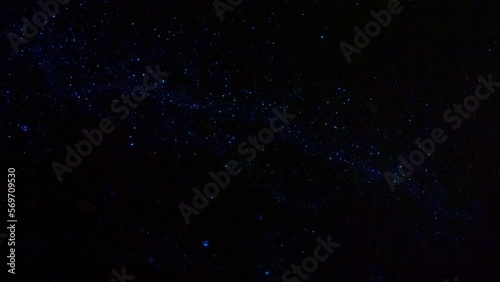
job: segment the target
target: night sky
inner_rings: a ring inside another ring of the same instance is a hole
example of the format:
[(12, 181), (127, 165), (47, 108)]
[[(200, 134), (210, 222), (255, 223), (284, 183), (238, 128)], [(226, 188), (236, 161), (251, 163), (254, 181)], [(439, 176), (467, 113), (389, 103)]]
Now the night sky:
[[(391, 15), (391, 20), (360, 52), (351, 54), (349, 64), (339, 45), (343, 42), (355, 47), (355, 26), (364, 31), (366, 24), (375, 19), (369, 12), (387, 9), (389, 1), (244, 1), (232, 8), (226, 0), (219, 1), (233, 10), (224, 12), (222, 22), (212, 1), (142, 1), (72, 0), (63, 5), (32, 38), (18, 44), (17, 54), (8, 38), (11, 32), (22, 38), (23, 16), (32, 21), (33, 14), (41, 10), (36, 0), (0, 0), (0, 24), (5, 38), (0, 46), (1, 64), (0, 142), (3, 177), (0, 199), (2, 233), (7, 233), (7, 168), (16, 168), (16, 275), (7, 272), (8, 240), (0, 235), (2, 263), (0, 281), (112, 281), (123, 269), (137, 281), (258, 281), (301, 281), (291, 268), (312, 256), (320, 238), (340, 244), (304, 281), (376, 282), (393, 281), (500, 281), (500, 84), (472, 113), (465, 112), (457, 129), (442, 116), (482, 86), (481, 94), (489, 91), (478, 77), (500, 82), (500, 1), (401, 1), (402, 12)], [(413, 140), (430, 138), (437, 127), (447, 136), (404, 183), (397, 184), (392, 192), (384, 173), (398, 173), (400, 155), (406, 159), (417, 147)], [(238, 162), (240, 171), (197, 215), (190, 215), (187, 225), (179, 208), (180, 203), (193, 207), (194, 188), (200, 191), (213, 179), (208, 174), (227, 170), (231, 160)], [(115, 129), (73, 168), (66, 163), (67, 147), (75, 149), (85, 137), (81, 130), (98, 129), (104, 119)], [(281, 130), (268, 142), (251, 147), (249, 140), (274, 122)], [(123, 102), (148, 76), (151, 89), (141, 102)], [(58, 179), (54, 161), (70, 169)], [(285, 122), (276, 115), (285, 110), (294, 117)], [(254, 158), (240, 153), (242, 148), (253, 148)], [(288, 270), (293, 271), (286, 280), (281, 277)]]

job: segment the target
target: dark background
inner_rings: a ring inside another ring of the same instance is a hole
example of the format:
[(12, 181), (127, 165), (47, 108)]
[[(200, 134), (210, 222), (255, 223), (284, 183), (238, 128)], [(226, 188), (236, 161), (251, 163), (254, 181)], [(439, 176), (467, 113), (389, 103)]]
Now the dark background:
[[(404, 10), (348, 64), (338, 45), (343, 41), (353, 45), (354, 26), (362, 28), (373, 19), (369, 11), (386, 9), (388, 1), (244, 1), (220, 21), (210, 1), (71, 1), (16, 55), (6, 38), (0, 43), (2, 100), (0, 104), (1, 160), (6, 184), (8, 166), (16, 168), (16, 208), (17, 214), (15, 279), (2, 268), (3, 281), (111, 281), (111, 270), (124, 268), (139, 281), (281, 281), (281, 274), (313, 253), (317, 238), (330, 236), (341, 245), (311, 276), (307, 281), (453, 281), (500, 281), (500, 236), (499, 221), (500, 146), (499, 99), (497, 91), (455, 132), (441, 118), (446, 110), (474, 93), (480, 75), (500, 82), (500, 1), (401, 1)], [(112, 101), (141, 83), (145, 66), (158, 64), (171, 75), (141, 103), (76, 169), (59, 183), (50, 165), (54, 161), (64, 162), (66, 145), (74, 145), (84, 138), (80, 130), (96, 128), (102, 118), (115, 115), (109, 110)], [(242, 165), (243, 171), (186, 227), (177, 206), (182, 202), (191, 205), (193, 187), (200, 189), (209, 181), (208, 172), (221, 170), (229, 159), (243, 160), (237, 153), (238, 144), (268, 125), (274, 109), (284, 107), (297, 116), (251, 163)], [(449, 137), (404, 184), (391, 193), (382, 173), (397, 170), (399, 155), (407, 156), (415, 147), (412, 140), (428, 138), (435, 127), (442, 127)], [(22, 16), (30, 18), (39, 8), (35, 0), (0, 1), (0, 25), (5, 37), (10, 32), (20, 34)], [(7, 218), (7, 187), (0, 198), (2, 220)], [(8, 248), (4, 239), (0, 247), (5, 267)]]

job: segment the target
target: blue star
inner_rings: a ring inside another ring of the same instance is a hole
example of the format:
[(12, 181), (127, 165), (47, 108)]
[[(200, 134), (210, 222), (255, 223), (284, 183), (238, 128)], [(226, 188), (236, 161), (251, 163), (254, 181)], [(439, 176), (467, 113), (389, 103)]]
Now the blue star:
[(202, 242), (202, 244), (204, 247), (208, 247), (209, 243), (210, 242), (206, 240)]

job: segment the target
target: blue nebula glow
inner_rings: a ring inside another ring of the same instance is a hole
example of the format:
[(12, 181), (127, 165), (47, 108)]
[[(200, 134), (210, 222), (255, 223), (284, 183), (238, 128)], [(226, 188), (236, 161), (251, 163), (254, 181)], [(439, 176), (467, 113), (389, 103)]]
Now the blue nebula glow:
[(202, 244), (204, 247), (208, 247), (209, 245), (209, 241), (206, 240), (202, 242)]
[(269, 275), (269, 271), (267, 271), (266, 270), (265, 275)]

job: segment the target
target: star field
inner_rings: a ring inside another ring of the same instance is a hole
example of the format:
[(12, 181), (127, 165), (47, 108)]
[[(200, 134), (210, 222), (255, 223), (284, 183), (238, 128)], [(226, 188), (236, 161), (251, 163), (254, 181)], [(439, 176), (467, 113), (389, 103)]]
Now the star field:
[[(338, 45), (343, 41), (353, 44), (354, 28), (373, 20), (369, 11), (385, 9), (388, 1), (377, 3), (357, 1), (244, 1), (220, 20), (210, 1), (70, 1), (26, 44), (21, 44), (15, 54), (7, 38), (2, 46), (1, 117), (3, 168), (15, 167), (19, 222), (17, 251), (18, 281), (108, 281), (123, 268), (138, 281), (280, 281), (284, 272), (310, 255), (317, 245), (316, 238), (330, 235), (341, 244), (307, 281), (441, 281), (458, 277), (458, 281), (497, 281), (500, 276), (499, 203), (500, 198), (499, 89), (454, 131), (443, 120), (443, 112), (475, 93), (478, 75), (500, 81), (499, 6), (493, 1), (461, 3), (401, 1), (404, 10), (348, 64)], [(210, 180), (209, 172), (223, 170), (229, 160), (239, 160), (243, 171), (186, 226), (177, 206), (182, 202), (192, 206), (193, 188), (201, 189)], [(416, 149), (413, 140), (428, 138), (435, 127), (444, 128), (449, 138), (392, 193), (384, 178), (385, 171), (398, 171), (399, 158)], [(104, 135), (102, 143), (59, 183), (50, 163), (65, 161), (67, 145), (74, 147), (85, 138), (81, 130), (97, 128), (100, 120), (109, 117), (117, 127), (113, 133)], [(297, 115), (250, 163), (238, 153), (238, 144), (268, 125), (275, 107)], [(147, 66), (157, 66), (170, 74), (122, 121), (109, 105), (142, 83)], [(8, 1), (0, 3), (0, 22), (6, 38), (9, 31), (21, 35), (22, 17), (30, 18), (40, 8), (35, 1)], [(7, 197), (0, 196), (1, 211), (7, 210)], [(2, 255), (8, 248), (1, 243)]]

